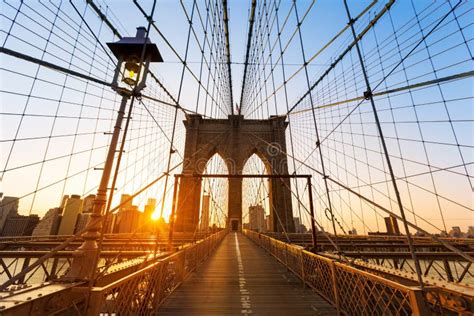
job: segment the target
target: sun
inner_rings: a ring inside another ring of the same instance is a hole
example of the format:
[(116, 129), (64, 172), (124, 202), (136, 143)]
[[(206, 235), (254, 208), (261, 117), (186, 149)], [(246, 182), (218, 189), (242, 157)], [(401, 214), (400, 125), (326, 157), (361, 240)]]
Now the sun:
[(155, 221), (159, 219), (160, 215), (159, 212), (155, 211), (156, 212), (152, 213), (151, 218), (151, 220)]

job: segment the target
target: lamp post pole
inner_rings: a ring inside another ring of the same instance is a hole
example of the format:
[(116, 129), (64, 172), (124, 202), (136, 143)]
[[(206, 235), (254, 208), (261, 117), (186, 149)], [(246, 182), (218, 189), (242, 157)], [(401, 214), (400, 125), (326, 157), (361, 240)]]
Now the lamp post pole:
[(317, 234), (315, 222), (316, 220), (314, 212), (313, 200), (312, 187), (311, 180), (311, 176), (307, 176), (308, 194), (310, 210), (312, 235), (312, 245), (315, 252), (317, 252)]
[[(101, 235), (101, 230), (104, 224), (103, 221), (104, 212), (107, 201), (107, 191), (121, 129), (127, 103), (130, 97), (139, 95), (140, 91), (145, 87), (147, 73), (150, 62), (162, 62), (163, 60), (156, 45), (151, 42), (144, 27), (138, 27), (137, 32), (135, 37), (123, 37), (117, 42), (107, 43), (108, 47), (117, 58), (118, 61), (113, 80), (112, 87), (122, 98), (106, 159), (100, 183), (94, 203), (90, 222), (87, 226), (87, 230), (82, 236), (84, 240), (81, 246), (76, 249), (73, 254), (73, 260), (70, 268), (63, 280), (69, 281), (82, 280), (89, 280), (93, 277), (98, 259), (98, 245), (97, 241)], [(122, 83), (126, 84), (125, 88)], [(109, 188), (113, 190), (116, 188)]]
[[(107, 195), (108, 185), (114, 161), (115, 154), (120, 134), (126, 106), (131, 94), (130, 92), (124, 89), (117, 89), (117, 91), (122, 97), (116, 120), (112, 137), (108, 150), (104, 167), (96, 197), (94, 200), (90, 223), (88, 230), (83, 235), (84, 241), (82, 245), (75, 250), (73, 254), (73, 260), (70, 268), (64, 279), (69, 280), (89, 280), (95, 268), (95, 259), (98, 249), (97, 239), (100, 237), (100, 232), (103, 224), (102, 219), (104, 209), (107, 199)], [(109, 188), (112, 190), (115, 188)]]

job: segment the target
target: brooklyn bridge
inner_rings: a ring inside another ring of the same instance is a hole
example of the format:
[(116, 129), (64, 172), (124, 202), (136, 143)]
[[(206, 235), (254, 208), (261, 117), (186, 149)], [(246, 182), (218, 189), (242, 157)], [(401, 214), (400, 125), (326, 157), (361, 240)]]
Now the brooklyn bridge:
[(167, 1), (145, 0), (3, 0), (0, 6), (1, 27), (0, 102), (0, 315), (470, 315), (474, 314), (474, 165), (473, 2), (461, 0), (306, 0), (185, 0)]

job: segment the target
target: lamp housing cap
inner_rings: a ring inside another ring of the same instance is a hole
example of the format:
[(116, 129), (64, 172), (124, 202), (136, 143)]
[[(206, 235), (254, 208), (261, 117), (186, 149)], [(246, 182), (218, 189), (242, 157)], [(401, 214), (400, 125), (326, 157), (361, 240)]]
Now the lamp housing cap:
[(144, 27), (138, 27), (137, 32), (135, 37), (124, 37), (119, 40), (120, 41), (107, 43), (107, 45), (114, 55), (119, 59), (125, 60), (133, 56), (138, 58), (141, 56), (144, 45), (145, 47), (145, 58), (150, 58), (150, 62), (163, 62), (162, 57), (156, 45), (157, 44), (152, 43), (149, 38), (145, 38), (146, 31)]

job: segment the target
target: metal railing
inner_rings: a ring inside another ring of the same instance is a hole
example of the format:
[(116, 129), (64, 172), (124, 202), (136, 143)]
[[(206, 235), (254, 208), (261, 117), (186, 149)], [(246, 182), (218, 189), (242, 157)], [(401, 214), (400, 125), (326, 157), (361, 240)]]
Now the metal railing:
[(425, 315), (431, 312), (440, 313), (452, 311), (461, 312), (472, 311), (472, 300), (459, 301), (454, 304), (450, 303), (448, 298), (437, 288), (426, 287), (423, 291), (417, 286), (409, 286), (392, 281), (383, 277), (305, 250), (300, 246), (289, 244), (262, 234), (244, 229), (244, 234), (267, 251), (294, 273), (308, 286), (335, 306), (340, 313), (354, 315)]
[(193, 244), (188, 245), (179, 251), (168, 257), (143, 268), (129, 275), (107, 285), (100, 287), (92, 287), (90, 299), (87, 310), (87, 315), (147, 315), (156, 313), (156, 310), (166, 297), (168, 297), (200, 263), (206, 259), (212, 251), (223, 239), (227, 233), (227, 230), (223, 230)]

